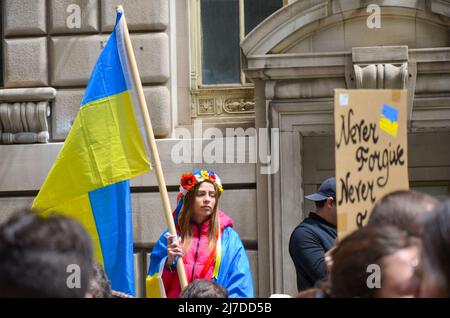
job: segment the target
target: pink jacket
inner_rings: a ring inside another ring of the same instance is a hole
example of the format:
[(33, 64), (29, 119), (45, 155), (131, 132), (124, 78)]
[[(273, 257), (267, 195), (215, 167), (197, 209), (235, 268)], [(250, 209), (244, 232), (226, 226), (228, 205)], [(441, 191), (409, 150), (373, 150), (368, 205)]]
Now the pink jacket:
[[(196, 279), (204, 279), (211, 280), (215, 263), (215, 258), (211, 263), (204, 277), (200, 277), (205, 264), (210, 255), (208, 234), (209, 224), (210, 220), (207, 220), (200, 225), (194, 225), (192, 241), (189, 249), (183, 257), (183, 261), (188, 283)], [(164, 269), (162, 277), (167, 297), (170, 298), (176, 298), (180, 296), (181, 289), (178, 276), (176, 271), (172, 272), (166, 269)], [(218, 210), (222, 234), (226, 227), (233, 227), (233, 220), (223, 212), (223, 211)]]

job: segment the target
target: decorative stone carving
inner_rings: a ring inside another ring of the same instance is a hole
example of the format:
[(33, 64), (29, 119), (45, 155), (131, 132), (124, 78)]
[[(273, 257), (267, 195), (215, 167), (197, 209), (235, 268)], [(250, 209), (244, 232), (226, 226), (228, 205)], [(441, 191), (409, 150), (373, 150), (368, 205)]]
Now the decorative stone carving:
[(230, 113), (254, 113), (255, 104), (255, 100), (239, 99), (227, 99), (224, 104), (223, 108), (225, 112)]
[(408, 70), (407, 63), (403, 63), (397, 66), (392, 64), (370, 64), (365, 66), (359, 65), (354, 65), (356, 88), (374, 89), (395, 88), (399, 89), (406, 88), (408, 76)]
[(50, 107), (49, 100), (54, 98), (56, 94), (56, 90), (52, 88), (36, 88), (32, 89), (18, 89), (0, 90), (0, 143), (9, 144), (47, 143), (49, 139), (49, 131), (47, 119), (50, 115)]
[(18, 103), (4, 103), (0, 104), (0, 119), (3, 128), (2, 130), (1, 137), (2, 143), (6, 144), (23, 143), (48, 143), (49, 137), (47, 119), (50, 115), (50, 107), (48, 102), (24, 102)]
[(214, 112), (215, 108), (215, 103), (214, 98), (208, 98), (206, 99), (199, 99), (198, 108), (198, 114), (203, 115), (212, 114), (216, 113)]
[(251, 87), (242, 87), (238, 88), (204, 88), (191, 91), (192, 96), (191, 105), (191, 118), (201, 117), (206, 119), (211, 123), (216, 123), (220, 124), (227, 120), (227, 124), (254, 121), (255, 106), (254, 97), (254, 89)]
[(358, 89), (408, 89), (408, 125), (410, 125), (412, 113), (417, 74), (415, 61), (409, 58), (409, 50), (407, 46), (386, 46), (384, 47), (375, 46), (371, 47), (354, 47), (352, 50), (352, 55), (353, 69), (355, 81), (354, 86)]

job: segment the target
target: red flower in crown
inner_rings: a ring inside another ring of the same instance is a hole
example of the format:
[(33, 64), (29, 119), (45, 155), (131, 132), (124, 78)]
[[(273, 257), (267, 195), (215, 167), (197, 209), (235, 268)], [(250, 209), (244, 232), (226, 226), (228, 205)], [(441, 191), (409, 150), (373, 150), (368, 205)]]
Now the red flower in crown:
[(187, 191), (191, 190), (195, 185), (197, 181), (195, 176), (192, 174), (184, 174), (181, 179), (181, 186)]
[(214, 174), (209, 174), (209, 180), (213, 182), (214, 183), (216, 183), (216, 175)]

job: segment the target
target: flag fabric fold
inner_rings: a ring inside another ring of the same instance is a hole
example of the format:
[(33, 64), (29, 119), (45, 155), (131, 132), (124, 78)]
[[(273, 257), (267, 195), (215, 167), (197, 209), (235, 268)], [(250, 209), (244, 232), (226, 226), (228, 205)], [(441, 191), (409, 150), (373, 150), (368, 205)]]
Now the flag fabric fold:
[(144, 143), (135, 114), (137, 105), (123, 38), (123, 13), (118, 11), (115, 28), (100, 55), (90, 77), (80, 108), (72, 127), (45, 181), (33, 203), (33, 208), (44, 214), (55, 212), (71, 217), (79, 221), (89, 233), (93, 242), (96, 260), (103, 265), (113, 290), (134, 295), (134, 277), (132, 220), (129, 179), (149, 171), (150, 167)]

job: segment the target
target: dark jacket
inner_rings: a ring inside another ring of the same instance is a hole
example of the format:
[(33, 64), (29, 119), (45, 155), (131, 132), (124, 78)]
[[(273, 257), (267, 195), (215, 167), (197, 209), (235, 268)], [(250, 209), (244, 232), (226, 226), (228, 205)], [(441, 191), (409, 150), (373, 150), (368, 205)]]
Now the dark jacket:
[(325, 220), (315, 213), (311, 212), (308, 217), (303, 220), (294, 230), (291, 236), (289, 244), (289, 253), (296, 267), (297, 281), (297, 287), (299, 291), (314, 287), (319, 282), (326, 278), (327, 272), (325, 261), (325, 253), (334, 246), (335, 240), (337, 236), (337, 232), (336, 227)]

